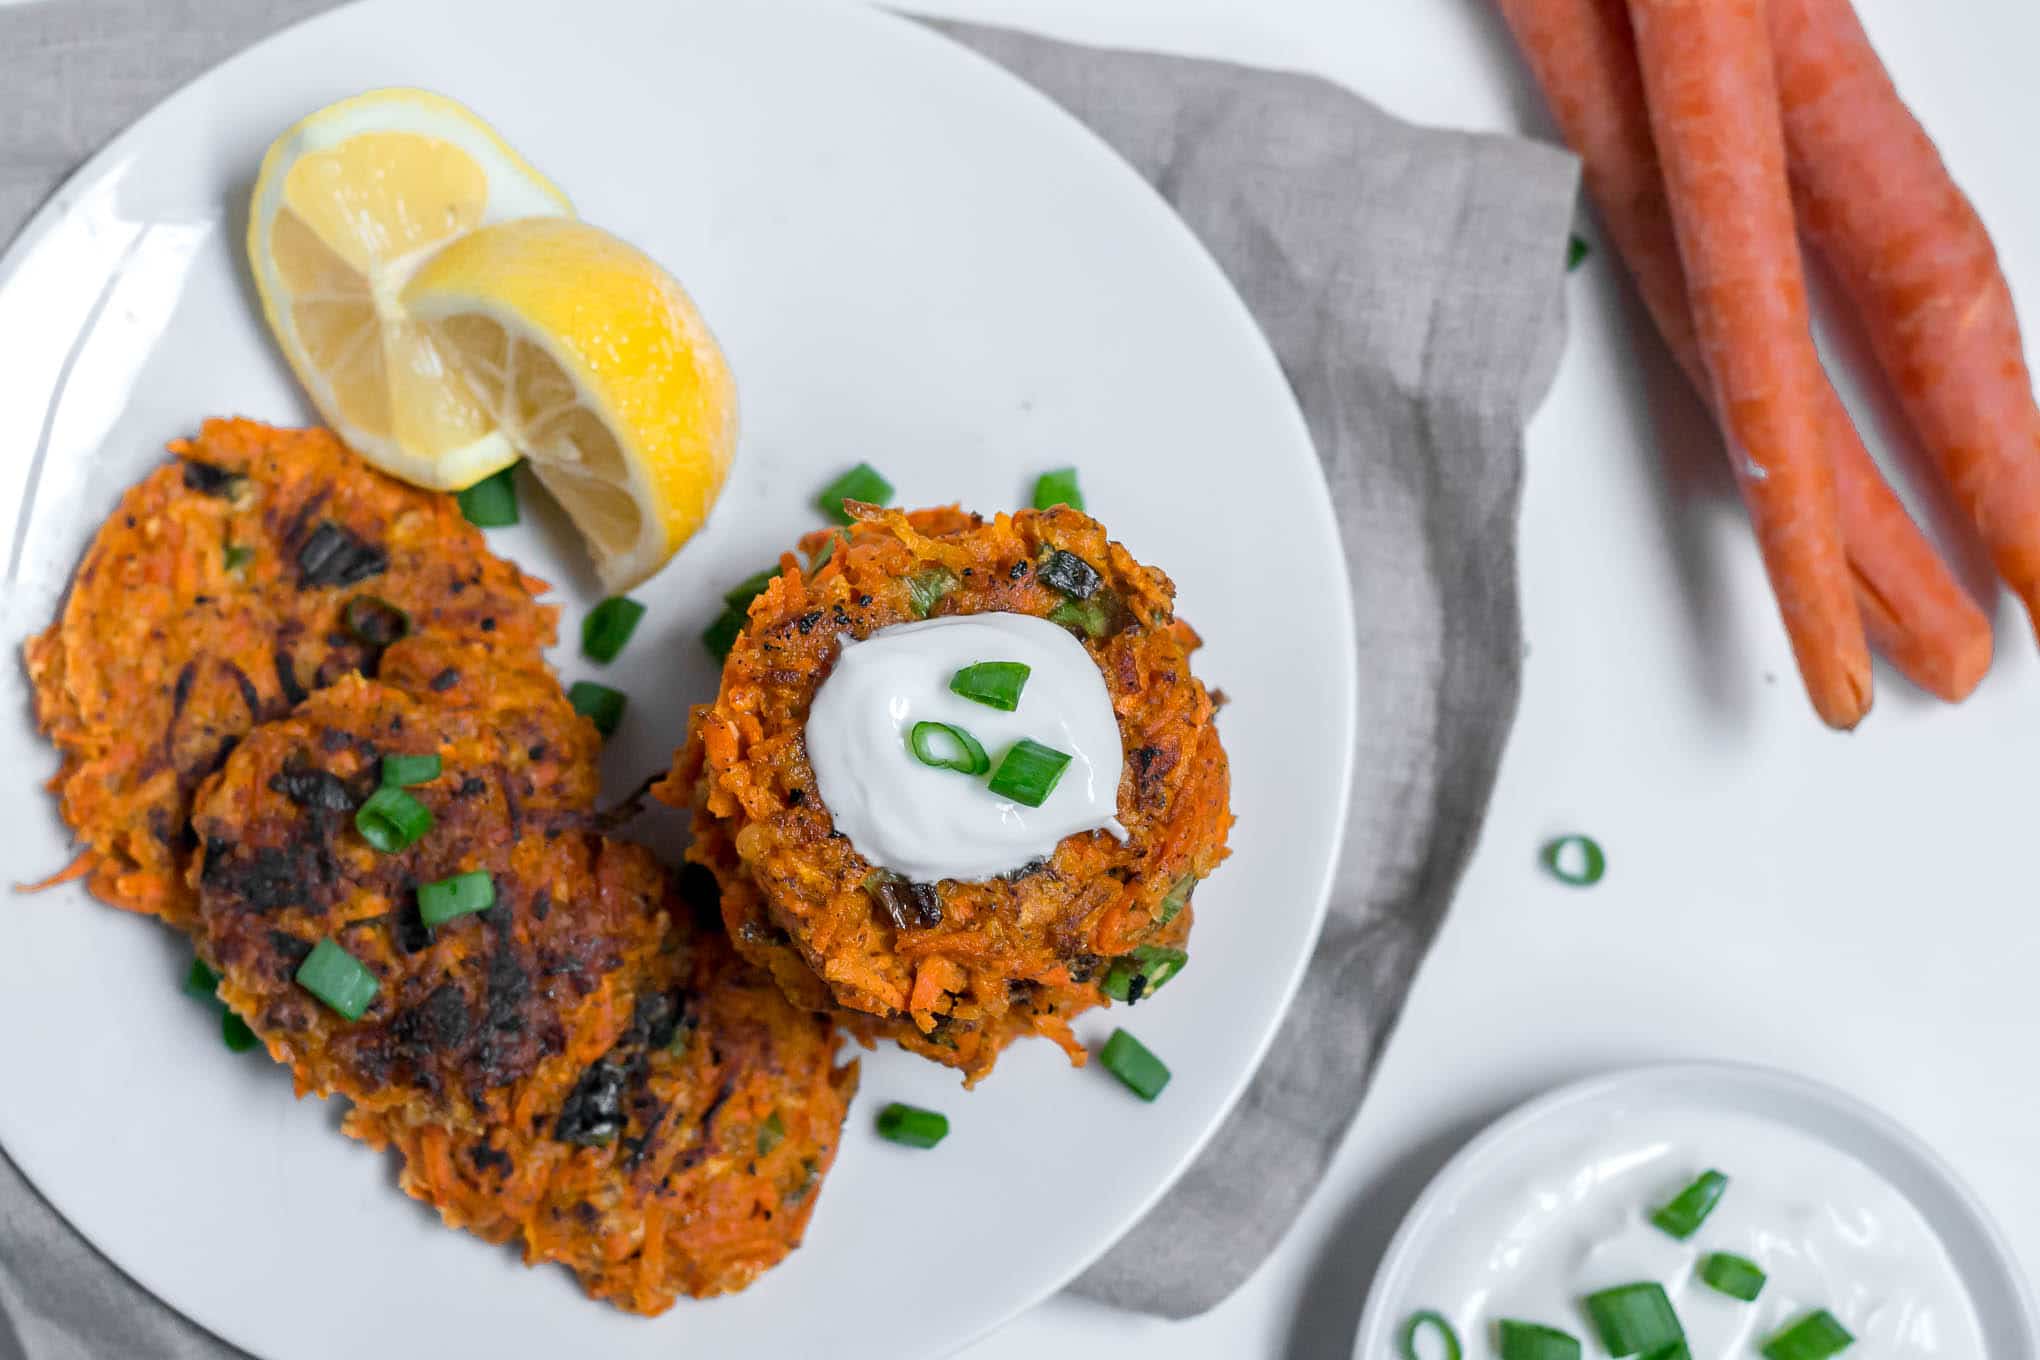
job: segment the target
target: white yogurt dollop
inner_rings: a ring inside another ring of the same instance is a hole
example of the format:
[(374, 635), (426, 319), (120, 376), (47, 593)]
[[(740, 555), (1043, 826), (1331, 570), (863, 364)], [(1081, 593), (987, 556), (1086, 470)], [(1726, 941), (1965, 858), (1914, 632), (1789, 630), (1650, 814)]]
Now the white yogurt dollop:
[[(846, 639), (833, 671), (818, 688), (805, 729), (807, 753), (822, 798), (838, 829), (867, 861), (916, 881), (982, 880), (1046, 857), (1068, 835), (1104, 829), (1125, 837), (1115, 813), (1123, 762), (1120, 732), (1103, 676), (1083, 646), (1065, 629), (1041, 619), (1009, 612), (947, 617), (886, 627), (862, 642)], [(981, 743), (995, 770), (1006, 751), (1023, 737), (1068, 754), (1072, 759), (1042, 807), (1032, 809), (991, 793), (986, 778), (925, 765), (913, 755), (907, 740), (916, 722), (952, 723)], [(961, 667), (988, 661), (1018, 661), (1031, 667), (1016, 711), (1004, 712), (951, 693), (950, 680)]]
[[(1693, 1360), (1749, 1360), (1774, 1333), (1814, 1309), (1825, 1308), (1857, 1338), (1847, 1360), (1977, 1360), (1986, 1355), (1973, 1305), (1939, 1238), (1902, 1193), (1859, 1161), (1800, 1132), (1759, 1117), (1697, 1110), (1622, 1120), (1595, 1139), (1553, 1148), (1543, 1172), (1514, 1189), (1455, 1211), (1450, 1243), (1418, 1264), (1398, 1318), (1431, 1308), (1449, 1317), (1470, 1356), (1489, 1354), (1495, 1323), (1505, 1317), (1559, 1327), (1587, 1342), (1586, 1355), (1601, 1354), (1579, 1300), (1590, 1293), (1642, 1280), (1662, 1283), (1684, 1326)], [(1730, 1177), (1725, 1194), (1695, 1236), (1682, 1243), (1651, 1225), (1649, 1215), (1709, 1168)], [(1710, 1288), (1695, 1277), (1698, 1260), (1711, 1252), (1731, 1252), (1756, 1262), (1770, 1277), (1757, 1301), (1746, 1304)]]

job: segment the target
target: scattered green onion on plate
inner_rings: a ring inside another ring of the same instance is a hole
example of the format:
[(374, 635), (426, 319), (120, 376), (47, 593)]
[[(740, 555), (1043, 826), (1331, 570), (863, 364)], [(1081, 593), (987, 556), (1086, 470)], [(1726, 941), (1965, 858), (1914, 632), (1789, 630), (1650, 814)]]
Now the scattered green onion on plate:
[(1504, 1318), (1497, 1324), (1500, 1360), (1581, 1360), (1582, 1346), (1579, 1340), (1568, 1333), (1545, 1325)]
[(1575, 270), (1591, 255), (1591, 245), (1583, 238), (1575, 234), (1569, 237), (1566, 266), (1568, 273)]
[(931, 721), (921, 721), (914, 724), (909, 733), (909, 748), (918, 762), (931, 767), (951, 770), (970, 776), (980, 775), (991, 769), (991, 762), (983, 747), (969, 732), (955, 725)]
[(757, 596), (761, 594), (781, 573), (781, 567), (776, 563), (753, 574), (725, 593), (723, 598), (726, 605), (742, 613)]
[(1546, 843), (1540, 851), (1540, 860), (1548, 871), (1560, 881), (1576, 887), (1592, 886), (1600, 881), (1606, 871), (1606, 857), (1599, 843), (1589, 836), (1574, 834), (1556, 838)]
[(582, 648), (584, 655), (597, 662), (605, 664), (615, 659), (629, 640), (646, 611), (645, 605), (626, 597), (612, 597), (602, 601), (584, 618), (582, 626)]
[(433, 813), (401, 788), (387, 785), (374, 792), (356, 811), (354, 821), (359, 834), (375, 849), (386, 854), (399, 853), (417, 843), (433, 826)]
[(1011, 712), (1017, 710), (1022, 691), (1031, 673), (1031, 667), (1025, 663), (1008, 661), (978, 662), (958, 669), (948, 685), (952, 692), (962, 697), (1001, 711)]
[(199, 958), (194, 957), (181, 986), (186, 994), (197, 999), (209, 1001), (216, 1000), (216, 991), (219, 981), (219, 975)]
[(380, 784), (386, 788), (401, 788), (424, 784), (438, 778), (442, 771), (441, 757), (437, 753), (416, 755), (386, 754), (380, 760)]
[(877, 1116), (876, 1127), (881, 1137), (904, 1146), (927, 1149), (937, 1146), (949, 1132), (949, 1120), (941, 1113), (895, 1102), (884, 1107)]
[(891, 483), (867, 463), (860, 463), (822, 489), (817, 499), (818, 509), (840, 524), (850, 524), (854, 520), (844, 507), (844, 502), (852, 500), (882, 505), (890, 502), (894, 489)]
[(417, 897), (421, 921), (428, 927), (436, 927), (461, 915), (485, 911), (495, 905), (496, 895), (491, 875), (486, 871), (474, 870), (418, 886)]
[(1143, 1100), (1152, 1102), (1168, 1084), (1171, 1074), (1167, 1066), (1125, 1029), (1116, 1029), (1100, 1052), (1100, 1063)]
[(1744, 1302), (1751, 1302), (1757, 1299), (1767, 1283), (1767, 1275), (1757, 1264), (1744, 1257), (1732, 1253), (1714, 1252), (1703, 1257), (1697, 1272), (1704, 1283), (1718, 1292)]
[(1116, 958), (1111, 965), (1102, 984), (1103, 990), (1115, 1001), (1131, 1004), (1159, 990), (1187, 964), (1189, 955), (1181, 949), (1141, 945), (1128, 954)]
[(610, 687), (589, 681), (576, 681), (568, 691), (569, 702), (574, 711), (590, 719), (604, 738), (613, 734), (620, 723), (628, 698), (621, 692)]
[[(1411, 1315), (1405, 1322), (1398, 1336), (1399, 1349), (1402, 1360), (1464, 1360), (1460, 1339), (1448, 1319), (1436, 1311), (1422, 1310)], [(1437, 1355), (1426, 1355), (1419, 1352), (1417, 1339), (1420, 1333), (1428, 1333), (1439, 1338), (1440, 1350)]]
[(1856, 1339), (1824, 1308), (1805, 1316), (1774, 1336), (1761, 1347), (1761, 1354), (1768, 1360), (1827, 1360), (1846, 1351)]
[(1033, 498), (1034, 509), (1045, 512), (1057, 505), (1066, 505), (1077, 511), (1085, 510), (1085, 502), (1078, 484), (1077, 470), (1073, 467), (1067, 467), (1042, 474), (1036, 481)]
[(259, 1040), (245, 1020), (231, 1010), (223, 1008), (221, 1017), (222, 1025), (222, 1041), (228, 1050), (235, 1053), (245, 1052), (257, 1046)]
[(1719, 1170), (1708, 1170), (1683, 1189), (1669, 1202), (1652, 1213), (1649, 1220), (1661, 1230), (1681, 1241), (1691, 1238), (1714, 1210), (1727, 1189), (1729, 1178)]
[(457, 500), (464, 516), (477, 527), (506, 527), (520, 523), (513, 464), (457, 493)]
[(348, 1021), (358, 1020), (374, 999), (379, 989), (379, 981), (367, 967), (331, 939), (321, 939), (296, 971), (297, 983)]
[(1586, 1296), (1582, 1303), (1605, 1349), (1614, 1357), (1651, 1356), (1684, 1340), (1683, 1328), (1662, 1285), (1652, 1281), (1622, 1285)]
[(992, 776), (989, 787), (993, 793), (1029, 807), (1039, 808), (1053, 791), (1071, 760), (1072, 756), (1024, 738), (1007, 751)]

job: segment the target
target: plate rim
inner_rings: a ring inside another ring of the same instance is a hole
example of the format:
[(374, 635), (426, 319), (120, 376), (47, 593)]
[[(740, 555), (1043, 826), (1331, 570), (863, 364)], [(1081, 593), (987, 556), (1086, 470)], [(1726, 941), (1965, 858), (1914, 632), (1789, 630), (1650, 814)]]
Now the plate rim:
[[(765, 3), (794, 14), (825, 12), (892, 33), (891, 39), (947, 52), (946, 59), (972, 66), (1060, 128), (1070, 150), (1088, 144), (1088, 153), (1109, 159), (1125, 182), (1162, 217), (1199, 264), (1208, 297), (1229, 314), (1264, 373), (1278, 383), (1292, 436), (1311, 454), (1310, 467), (1317, 493), (1305, 508), (1340, 564), (1327, 599), (1339, 636), (1327, 651), (1337, 660), (1339, 700), (1333, 736), (1339, 766), (1329, 845), (1314, 888), (1304, 942), (1287, 970), (1272, 1019), (1211, 1116), (1174, 1165), (1095, 1247), (1051, 1274), (1047, 1282), (962, 1337), (958, 1350), (977, 1343), (1062, 1290), (1119, 1244), (1183, 1178), (1237, 1108), (1286, 1022), (1322, 936), (1347, 839), (1357, 776), (1359, 646), (1352, 581), (1324, 462), (1293, 387), (1264, 329), (1210, 249), (1153, 184), (1092, 127), (1028, 80), (936, 25), (958, 22), (850, 0), (741, 0), (749, 8)], [(200, 97), (194, 92), (288, 35), (360, 9), (397, 5), (398, 0), (347, 0), (280, 26), (204, 68), (139, 113), (60, 180), (0, 251), (0, 284), (16, 275), (46, 236), (69, 217), (83, 190), (117, 174), (150, 123), (167, 107)], [(233, 1346), (232, 1336), (151, 1288), (129, 1262), (71, 1222), (37, 1176), (0, 1145), (29, 1186), (69, 1229), (140, 1290), (190, 1324)], [(37, 446), (28, 486), (36, 484), (44, 449)], [(963, 24), (1045, 37), (1003, 25)], [(699, 0), (711, 4), (738, 4), (740, 0)]]
[[(1728, 1060), (1690, 1060), (1634, 1065), (1569, 1082), (1518, 1104), (1488, 1123), (1431, 1177), (1388, 1243), (1369, 1287), (1355, 1335), (1353, 1360), (1380, 1360), (1391, 1337), (1390, 1303), (1413, 1268), (1417, 1238), (1449, 1213), (1464, 1185), (1531, 1133), (1638, 1090), (1688, 1091), (1711, 1101), (1728, 1091), (1751, 1092), (1802, 1107), (1820, 1107), (1848, 1122), (1927, 1175), (1946, 1196), (1963, 1227), (1971, 1231), (2005, 1286), (2011, 1326), (2023, 1332), (2029, 1352), (2040, 1329), (2033, 1285), (2023, 1274), (2011, 1245), (1981, 1199), (1932, 1146), (1888, 1113), (1837, 1086), (1772, 1065)], [(1769, 1116), (1832, 1148), (1834, 1141), (1775, 1114)], [(1901, 1190), (1901, 1194), (1924, 1219), (1928, 1211)], [(1939, 1238), (1947, 1225), (1928, 1218), (1928, 1225)], [(1957, 1270), (1966, 1287), (1973, 1287), (1973, 1277)]]

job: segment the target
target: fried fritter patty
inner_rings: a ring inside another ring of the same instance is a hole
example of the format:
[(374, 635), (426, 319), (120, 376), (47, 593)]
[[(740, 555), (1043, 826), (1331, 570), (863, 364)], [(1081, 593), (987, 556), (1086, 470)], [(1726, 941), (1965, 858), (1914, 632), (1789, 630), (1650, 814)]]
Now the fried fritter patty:
[[(389, 649), (387, 673), (420, 685), (416, 693), (349, 675), (309, 698), (287, 718), (255, 728), (197, 794), (193, 822), (202, 847), (190, 873), (199, 901), (199, 952), (222, 976), (220, 995), (293, 1071), (300, 1091), (344, 1094), (361, 1107), (473, 1130), (556, 1100), (630, 1025), (637, 987), (661, 945), (669, 877), (648, 852), (591, 834), (596, 735), (541, 668), (482, 670), (483, 650), (422, 638)], [(353, 812), (377, 789), (386, 756), (437, 754), (440, 776), (406, 791), (433, 814), (433, 826), (409, 850), (382, 854), (362, 839)], [(359, 1020), (348, 1021), (295, 982), (298, 966), (321, 939), (332, 939), (377, 976), (380, 990)], [(495, 904), (428, 929), (418, 913), (418, 886), (477, 869), (492, 876)]]
[(451, 497), (412, 488), (372, 470), (324, 430), (281, 430), (246, 421), (213, 420), (194, 441), (172, 443), (173, 460), (130, 489), (86, 550), (59, 618), (24, 649), (39, 721), (64, 758), (54, 782), (64, 818), (85, 846), (76, 868), (99, 898), (189, 929), (197, 904), (185, 884), (191, 794), (243, 735), (348, 673), (375, 674), (379, 655), (406, 617), (415, 633), (471, 640), (505, 657), (535, 660), (555, 636), (556, 610), (533, 600), (543, 586), (491, 554)]
[(706, 1296), (740, 1290), (798, 1245), (835, 1155), (857, 1065), (834, 1066), (837, 1038), (828, 1019), (794, 1009), (764, 976), (737, 958), (717, 929), (695, 931), (678, 917), (625, 1035), (559, 1098), (534, 1109), (527, 1119), (473, 1135), (383, 1112), (350, 1114), (346, 1131), (377, 1146), (394, 1145), (403, 1160), (402, 1185), (411, 1195), (438, 1208), (446, 1222), (496, 1242), (518, 1242), (528, 1263), (557, 1262), (573, 1270), (589, 1295), (644, 1315), (664, 1312), (679, 1295)]
[[(1188, 892), (1223, 859), (1229, 825), (1227, 768), (1208, 692), (1189, 670), (1197, 634), (1173, 615), (1173, 587), (1166, 576), (1137, 562), (1093, 520), (1066, 507), (983, 520), (952, 508), (905, 513), (862, 506), (851, 529), (812, 535), (802, 546), (817, 566), (788, 566), (752, 605), (747, 625), (728, 658), (717, 700), (697, 714), (698, 757), (684, 747), (658, 796), (697, 809), (694, 860), (717, 873), (735, 946), (807, 1006), (829, 998), (974, 1081), (990, 1070), (1000, 1046), (1016, 1033), (1047, 1032), (1082, 1059), (1065, 1026), (1071, 1012), (1104, 1000), (1098, 984), (1113, 958), (1144, 944), (1174, 943), (1188, 928)], [(1076, 633), (1100, 669), (1120, 724), (1125, 758), (1117, 809), (1128, 840), (1100, 831), (1067, 837), (1047, 860), (985, 882), (944, 881), (904, 895), (837, 833), (808, 763), (803, 733), (811, 703), (847, 636), (862, 639), (886, 626), (932, 616), (1009, 611), (1049, 618)], [(796, 952), (808, 979), (785, 957)]]

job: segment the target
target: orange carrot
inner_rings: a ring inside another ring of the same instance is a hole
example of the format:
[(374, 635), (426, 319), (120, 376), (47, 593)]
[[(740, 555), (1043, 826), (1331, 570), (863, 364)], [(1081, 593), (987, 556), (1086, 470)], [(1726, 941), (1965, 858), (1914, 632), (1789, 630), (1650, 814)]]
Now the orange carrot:
[[(1585, 180), (1611, 242), (1623, 258), (1662, 337), (1699, 392), (1711, 390), (1691, 315), (1671, 212), (1652, 135), (1625, 0), (1501, 0), (1501, 8), (1567, 143), (1583, 159)], [(1871, 459), (1832, 386), (1822, 381), (1816, 394), (1822, 442), (1833, 465), (1844, 543), (1859, 612), (1872, 641), (1912, 682), (1952, 703), (1971, 692), (1989, 666), (1993, 647), (1989, 623), (1913, 523)]]
[(1835, 269), (1913, 426), (1991, 552), (1994, 563), (2040, 628), (2040, 422), (2010, 291), (1987, 229), (1948, 172), (1932, 140), (1903, 103), (1847, 0), (1772, 0), (1769, 17), (1793, 184), (1805, 233)]

